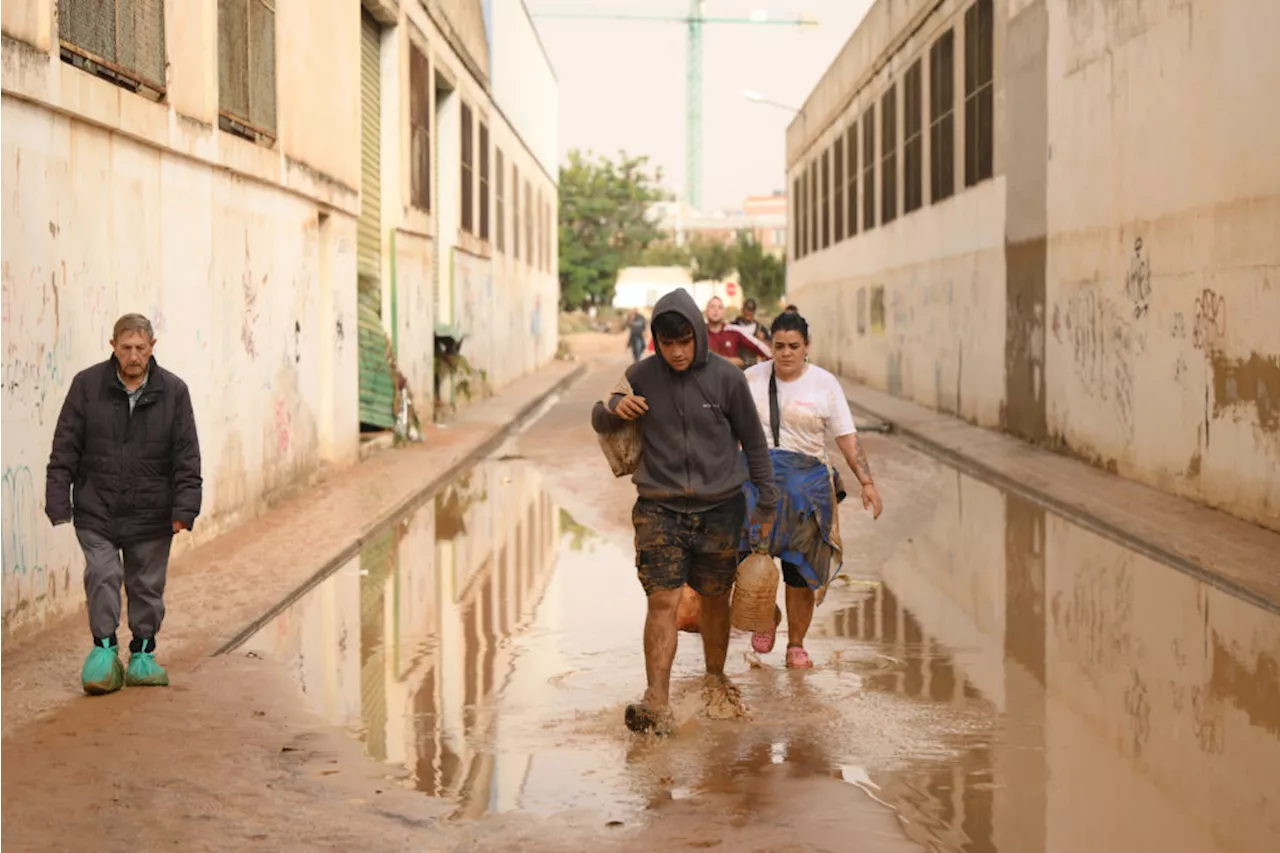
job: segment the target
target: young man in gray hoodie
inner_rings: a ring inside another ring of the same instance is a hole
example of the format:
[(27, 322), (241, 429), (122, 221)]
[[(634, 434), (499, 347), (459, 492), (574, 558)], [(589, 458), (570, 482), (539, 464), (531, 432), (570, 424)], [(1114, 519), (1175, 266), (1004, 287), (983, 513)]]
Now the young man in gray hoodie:
[[(708, 686), (736, 703), (737, 691), (723, 674), (729, 638), (729, 607), (746, 509), (743, 486), (749, 476), (760, 495), (753, 523), (767, 536), (778, 499), (767, 442), (743, 372), (709, 350), (708, 333), (701, 313), (688, 292), (678, 289), (657, 301), (650, 326), (656, 354), (631, 366), (626, 374), (633, 393), (597, 403), (592, 412), (592, 427), (601, 435), (619, 429), (628, 421), (639, 421), (643, 453), (633, 477), (639, 496), (633, 511), (638, 576), (649, 601), (643, 639), (648, 687), (642, 701), (627, 707), (625, 721), (631, 731), (670, 733), (670, 677), (677, 644), (676, 610), (686, 583), (701, 596), (701, 626)], [(739, 444), (748, 462), (743, 465)]]

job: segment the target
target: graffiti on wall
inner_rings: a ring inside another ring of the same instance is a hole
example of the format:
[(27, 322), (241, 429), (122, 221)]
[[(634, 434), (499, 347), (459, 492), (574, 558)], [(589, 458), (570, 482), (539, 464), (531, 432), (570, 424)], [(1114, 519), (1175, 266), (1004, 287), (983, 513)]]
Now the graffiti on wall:
[(1147, 258), (1143, 253), (1143, 238), (1137, 237), (1134, 243), (1134, 252), (1131, 258), (1126, 278), (1125, 291), (1127, 297), (1133, 305), (1133, 316), (1136, 321), (1146, 315), (1149, 309), (1149, 299), (1151, 295), (1151, 279), (1150, 266)]
[(876, 285), (871, 288), (870, 307), (870, 328), (873, 333), (880, 336), (885, 334), (886, 311), (885, 300), (885, 290), (883, 285)]
[(1211, 347), (1226, 335), (1226, 299), (1210, 288), (1204, 288), (1194, 302), (1193, 342), (1196, 349), (1204, 350)]
[(42, 520), (42, 510), (35, 486), (33, 474), (27, 465), (7, 467), (3, 475), (1, 499), (3, 503), (3, 525), (0, 531), (3, 536), (3, 573), (5, 577), (44, 574), (44, 568), (40, 560), (38, 528)]
[(857, 292), (856, 310), (857, 314), (857, 332), (859, 336), (865, 336), (867, 330), (868, 320), (867, 291), (865, 287), (860, 287)]
[(1073, 368), (1083, 390), (1088, 396), (1114, 403), (1117, 417), (1121, 425), (1131, 437), (1133, 429), (1135, 358), (1145, 350), (1145, 339), (1129, 318), (1129, 314), (1098, 293), (1098, 288), (1089, 286), (1065, 300), (1065, 304), (1055, 305), (1053, 327), (1056, 338), (1070, 346)]

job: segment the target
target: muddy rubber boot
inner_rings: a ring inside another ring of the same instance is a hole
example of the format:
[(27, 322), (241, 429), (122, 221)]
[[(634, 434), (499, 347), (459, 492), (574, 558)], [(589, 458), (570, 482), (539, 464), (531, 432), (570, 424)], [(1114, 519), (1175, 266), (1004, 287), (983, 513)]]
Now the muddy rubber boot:
[(659, 736), (666, 736), (673, 733), (673, 723), (671, 711), (658, 712), (641, 703), (628, 704), (625, 714), (625, 723), (628, 729), (636, 734), (652, 733)]
[(83, 664), (81, 676), (83, 691), (89, 695), (103, 695), (120, 690), (125, 685), (125, 672), (119, 657), (117, 647), (111, 643), (109, 638), (95, 640), (95, 645)]
[[(135, 641), (131, 645), (131, 653), (125, 681), (130, 686), (169, 686), (169, 681), (166, 670), (155, 661), (154, 656), (155, 645), (153, 640)], [(134, 645), (138, 646), (137, 650), (132, 649)]]

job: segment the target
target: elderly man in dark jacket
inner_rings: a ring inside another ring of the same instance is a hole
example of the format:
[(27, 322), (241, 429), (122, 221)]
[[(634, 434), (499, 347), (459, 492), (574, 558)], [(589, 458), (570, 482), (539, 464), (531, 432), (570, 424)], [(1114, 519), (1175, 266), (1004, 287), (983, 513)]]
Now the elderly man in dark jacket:
[[(154, 660), (155, 640), (165, 613), (163, 596), (172, 537), (183, 530), (191, 530), (201, 507), (201, 460), (190, 393), (184, 381), (159, 366), (152, 355), (155, 339), (150, 321), (140, 314), (126, 314), (115, 323), (111, 345), (114, 353), (108, 360), (76, 374), (58, 419), (47, 474), (46, 512), (54, 526), (72, 521), (86, 560), (84, 581), (94, 646), (82, 669), (82, 686), (88, 694), (110, 693), (124, 686), (167, 686), (167, 672)], [(127, 674), (118, 657), (116, 631), (120, 620), (122, 582), (127, 591), (131, 654)]]

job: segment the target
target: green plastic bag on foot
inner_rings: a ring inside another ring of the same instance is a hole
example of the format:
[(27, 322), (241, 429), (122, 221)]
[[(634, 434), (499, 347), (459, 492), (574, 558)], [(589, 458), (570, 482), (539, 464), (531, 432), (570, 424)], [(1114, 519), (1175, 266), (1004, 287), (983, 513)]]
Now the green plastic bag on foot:
[(84, 691), (90, 695), (102, 695), (120, 690), (125, 684), (125, 673), (116, 648), (103, 640), (103, 645), (95, 645), (83, 664), (81, 677)]
[(129, 664), (126, 676), (126, 683), (131, 686), (169, 686), (169, 681), (166, 670), (155, 661), (153, 652), (133, 652), (130, 656)]

